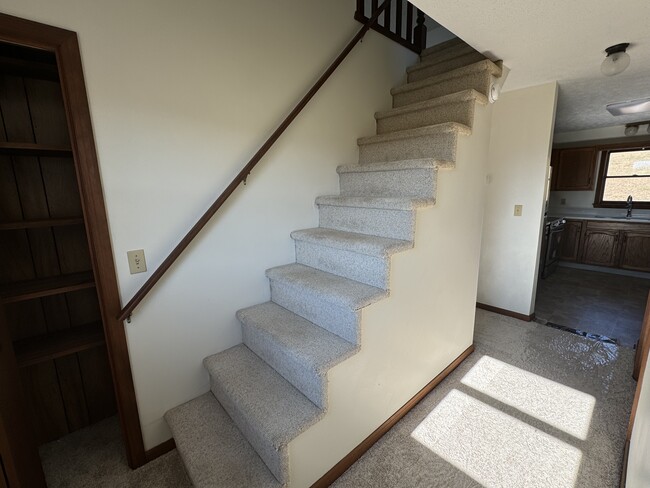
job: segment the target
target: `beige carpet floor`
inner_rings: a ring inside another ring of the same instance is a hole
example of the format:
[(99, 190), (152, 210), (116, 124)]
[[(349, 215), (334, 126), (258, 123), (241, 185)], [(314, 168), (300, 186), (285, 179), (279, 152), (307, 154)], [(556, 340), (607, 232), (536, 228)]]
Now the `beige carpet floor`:
[[(626, 428), (635, 386), (631, 378), (633, 350), (595, 341), (534, 323), (527, 323), (477, 309), (475, 341), (477, 351), (374, 446), (333, 485), (338, 488), (356, 487), (451, 487), (610, 488), (618, 486)], [(181, 487), (190, 486), (175, 450), (135, 471), (128, 470), (122, 451), (116, 419), (111, 419), (42, 447), (41, 452), (49, 487)]]

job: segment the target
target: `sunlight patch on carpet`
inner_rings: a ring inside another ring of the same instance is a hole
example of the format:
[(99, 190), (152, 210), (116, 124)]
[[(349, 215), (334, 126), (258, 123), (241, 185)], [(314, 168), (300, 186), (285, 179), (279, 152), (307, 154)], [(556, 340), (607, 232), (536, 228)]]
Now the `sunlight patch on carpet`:
[(595, 404), (595, 397), (516, 367), (488, 356), (483, 356), (462, 379), (462, 383), (476, 390), (581, 440), (586, 440)]
[(526, 487), (573, 488), (578, 475), (582, 454), (580, 450), (484, 403), (457, 390), (452, 390), (411, 433), (412, 438), (487, 488), (508, 487)]

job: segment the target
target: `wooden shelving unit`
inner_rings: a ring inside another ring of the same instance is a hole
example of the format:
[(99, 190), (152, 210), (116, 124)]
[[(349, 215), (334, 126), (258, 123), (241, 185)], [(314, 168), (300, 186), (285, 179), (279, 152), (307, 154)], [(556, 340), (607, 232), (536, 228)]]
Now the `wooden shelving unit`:
[(0, 287), (0, 301), (7, 303), (17, 302), (90, 288), (95, 287), (92, 271), (58, 276), (27, 281), (17, 282)]
[(0, 230), (14, 230), (38, 228), (51, 227), (65, 226), (80, 225), (85, 223), (82, 217), (78, 218), (47, 219), (35, 220), (31, 220), (8, 222), (0, 222)]
[(29, 143), (7, 142), (0, 142), (0, 154), (27, 156), (60, 157), (72, 157), (72, 151), (70, 147), (52, 145)]
[(24, 367), (59, 358), (72, 354), (104, 345), (105, 343), (103, 330), (101, 322), (97, 322), (55, 332), (48, 334), (14, 342), (13, 347), (19, 367)]

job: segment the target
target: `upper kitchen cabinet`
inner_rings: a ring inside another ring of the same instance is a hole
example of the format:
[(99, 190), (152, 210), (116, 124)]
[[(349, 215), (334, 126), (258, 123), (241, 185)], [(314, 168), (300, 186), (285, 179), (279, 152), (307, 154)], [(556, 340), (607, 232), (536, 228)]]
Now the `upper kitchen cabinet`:
[(596, 148), (592, 147), (579, 148), (555, 149), (552, 154), (551, 164), (553, 168), (552, 190), (559, 191), (580, 191), (593, 190), (594, 188), (597, 153)]

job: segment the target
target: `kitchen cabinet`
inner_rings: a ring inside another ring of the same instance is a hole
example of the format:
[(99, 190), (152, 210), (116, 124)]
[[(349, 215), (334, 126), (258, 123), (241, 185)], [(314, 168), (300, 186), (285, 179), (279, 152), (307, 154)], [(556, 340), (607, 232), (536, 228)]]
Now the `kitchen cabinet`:
[(562, 237), (562, 242), (560, 250), (560, 260), (567, 261), (577, 261), (579, 255), (583, 221), (579, 220), (573, 220), (567, 219)]
[(617, 265), (619, 232), (618, 230), (605, 228), (592, 228), (588, 224), (584, 237), (584, 241), (582, 257), (582, 263), (591, 265), (615, 267)]
[(594, 189), (595, 175), (597, 156), (597, 151), (595, 147), (587, 147), (583, 148), (579, 148), (557, 149), (553, 150), (551, 164), (553, 167), (553, 173), (551, 185), (551, 189), (555, 191), (586, 191)]
[(560, 261), (573, 261), (584, 264), (620, 268), (650, 273), (650, 223), (645, 223), (624, 221), (610, 221), (582, 219), (567, 219), (562, 239), (560, 254)]
[(641, 271), (650, 272), (650, 224), (647, 230), (626, 230), (622, 231), (622, 243), (620, 257), (620, 267), (626, 269)]

